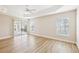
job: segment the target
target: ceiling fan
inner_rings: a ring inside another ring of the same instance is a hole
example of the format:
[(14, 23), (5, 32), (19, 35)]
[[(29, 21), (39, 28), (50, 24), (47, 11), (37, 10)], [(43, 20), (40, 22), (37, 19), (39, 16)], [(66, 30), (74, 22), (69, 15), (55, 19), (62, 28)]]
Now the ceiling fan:
[(35, 10), (36, 12), (36, 9), (32, 9), (31, 10), (30, 5), (26, 5), (25, 8), (24, 12), (25, 10), (24, 17), (30, 17), (31, 15), (31, 13), (32, 15)]
[(31, 13), (35, 11), (36, 11), (36, 9), (32, 9), (31, 10), (30, 5), (26, 5), (25, 8), (26, 6), (25, 10), (26, 12), (30, 12)]

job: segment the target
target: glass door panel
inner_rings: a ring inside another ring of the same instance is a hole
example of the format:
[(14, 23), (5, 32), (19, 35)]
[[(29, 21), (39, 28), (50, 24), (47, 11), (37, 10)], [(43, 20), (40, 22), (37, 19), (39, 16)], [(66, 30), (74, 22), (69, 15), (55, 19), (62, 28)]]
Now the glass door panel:
[(27, 22), (24, 20), (15, 20), (14, 23), (14, 36), (21, 35), (26, 35), (27, 33)]

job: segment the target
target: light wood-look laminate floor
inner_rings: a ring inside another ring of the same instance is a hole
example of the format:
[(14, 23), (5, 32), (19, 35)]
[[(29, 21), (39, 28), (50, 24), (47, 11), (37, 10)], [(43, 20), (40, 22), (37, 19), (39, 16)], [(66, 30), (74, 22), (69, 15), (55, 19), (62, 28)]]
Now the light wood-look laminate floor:
[(77, 46), (74, 44), (64, 42), (58, 41), (52, 39), (42, 38), (44, 37), (39, 37), (31, 35), (24, 35), (22, 36), (18, 36), (10, 39), (0, 40), (0, 53), (78, 53), (79, 52)]

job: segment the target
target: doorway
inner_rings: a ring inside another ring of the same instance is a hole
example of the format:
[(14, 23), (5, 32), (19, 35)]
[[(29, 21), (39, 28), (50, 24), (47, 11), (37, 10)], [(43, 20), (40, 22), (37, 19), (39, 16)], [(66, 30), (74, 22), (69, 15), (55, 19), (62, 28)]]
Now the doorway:
[(14, 20), (14, 36), (28, 35), (27, 34), (27, 21), (25, 20)]

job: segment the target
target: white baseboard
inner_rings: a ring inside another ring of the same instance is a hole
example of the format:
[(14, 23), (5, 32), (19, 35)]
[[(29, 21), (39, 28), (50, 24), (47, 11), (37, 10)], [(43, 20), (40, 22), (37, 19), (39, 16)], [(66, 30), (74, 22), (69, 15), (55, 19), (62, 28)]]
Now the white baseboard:
[(56, 40), (62, 41), (70, 43), (76, 44), (76, 42), (65, 40), (61, 40), (58, 38), (48, 36), (44, 35), (43, 35), (32, 33), (29, 34), (34, 35), (41, 37), (43, 37)]
[(79, 50), (79, 45), (76, 41), (76, 44)]
[(13, 37), (14, 36), (2, 36), (4, 37), (0, 37), (0, 41), (1, 40)]

